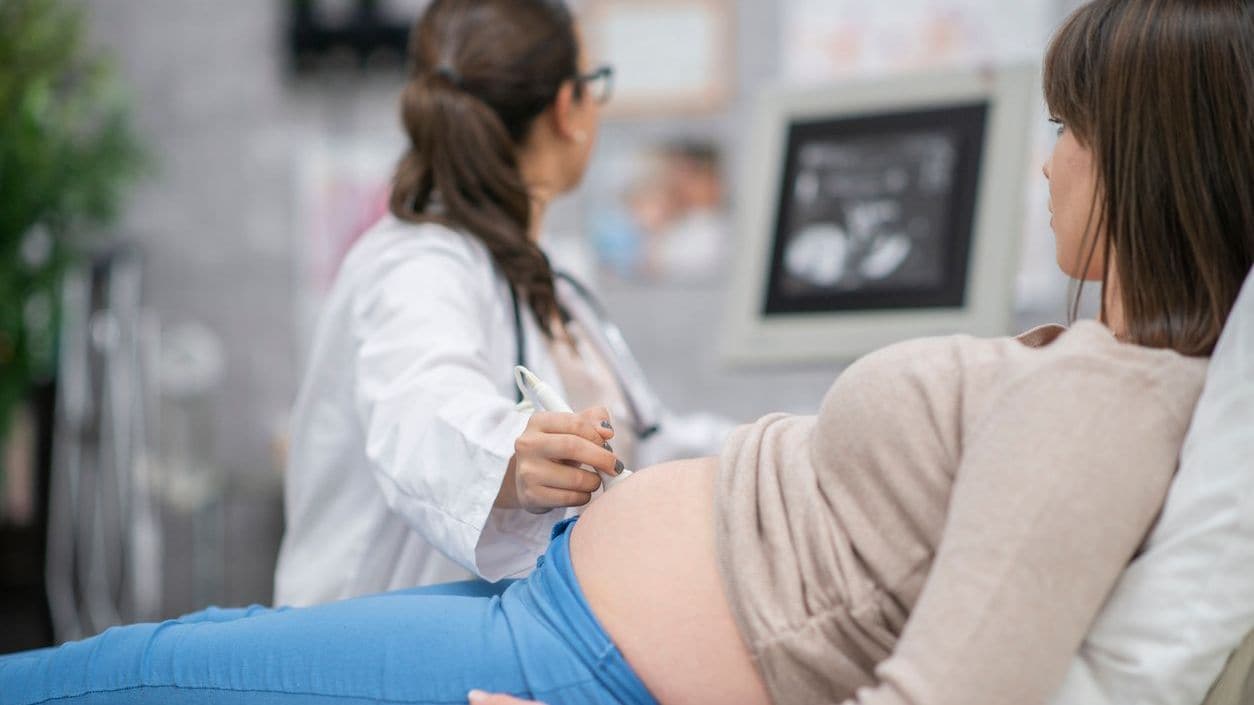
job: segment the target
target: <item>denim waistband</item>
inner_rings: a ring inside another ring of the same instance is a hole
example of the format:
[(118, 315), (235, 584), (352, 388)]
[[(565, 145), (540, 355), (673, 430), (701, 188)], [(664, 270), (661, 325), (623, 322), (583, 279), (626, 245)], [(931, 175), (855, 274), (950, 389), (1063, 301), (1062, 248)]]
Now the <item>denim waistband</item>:
[(605, 689), (624, 705), (659, 705), (633, 671), (591, 611), (574, 573), (569, 550), (570, 528), (578, 518), (574, 517), (561, 522), (554, 527), (550, 547), (537, 561), (537, 568), (530, 578), (516, 587), (526, 587), (520, 598), (527, 602), (532, 610), (565, 640)]

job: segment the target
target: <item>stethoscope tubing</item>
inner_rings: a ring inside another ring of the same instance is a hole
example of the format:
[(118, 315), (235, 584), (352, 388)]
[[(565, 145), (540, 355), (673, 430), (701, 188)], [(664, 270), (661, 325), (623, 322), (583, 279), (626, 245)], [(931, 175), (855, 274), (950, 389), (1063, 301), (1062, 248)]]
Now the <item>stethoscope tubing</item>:
[[(633, 418), (634, 431), (640, 439), (648, 438), (658, 432), (661, 420), (650, 418), (642, 407), (641, 395), (648, 395), (652, 400), (652, 392), (648, 387), (642, 371), (619, 328), (611, 321), (603, 304), (587, 287), (572, 276), (564, 272), (555, 272), (555, 279), (568, 287), (589, 310), (596, 326), (585, 326), (589, 334), (601, 338), (593, 343), (599, 343), (611, 364), (613, 374)], [(510, 285), (515, 333), (515, 366), (526, 366), (526, 336), (523, 324), (521, 306), (517, 292)], [(567, 310), (562, 309), (561, 314), (564, 320), (572, 318)], [(522, 394), (518, 391), (517, 402), (523, 401)]]

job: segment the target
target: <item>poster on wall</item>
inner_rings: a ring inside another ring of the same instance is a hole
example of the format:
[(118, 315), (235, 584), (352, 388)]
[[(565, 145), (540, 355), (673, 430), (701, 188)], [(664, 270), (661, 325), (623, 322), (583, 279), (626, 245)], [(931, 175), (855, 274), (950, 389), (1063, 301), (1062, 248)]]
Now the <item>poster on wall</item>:
[(1056, 19), (1055, 0), (893, 0), (889, 2), (866, 2), (862, 0), (784, 0), (782, 26), (787, 41), (781, 42), (783, 75), (789, 83), (825, 82), (859, 76), (942, 68), (967, 68), (1020, 61), (1039, 62)]
[(706, 138), (694, 137), (605, 146), (598, 154), (588, 176), (584, 230), (600, 273), (625, 281), (707, 283), (721, 275), (731, 235), (731, 226), (723, 168), (724, 155), (718, 144)]

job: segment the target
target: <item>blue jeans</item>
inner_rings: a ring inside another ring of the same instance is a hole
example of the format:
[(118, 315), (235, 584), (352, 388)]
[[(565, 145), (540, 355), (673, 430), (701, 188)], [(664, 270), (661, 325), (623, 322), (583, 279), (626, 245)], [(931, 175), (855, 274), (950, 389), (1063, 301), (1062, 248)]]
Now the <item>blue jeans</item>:
[(551, 705), (657, 705), (589, 610), (570, 565), (568, 521), (554, 528), (552, 543), (531, 577), (500, 587), (471, 584), (387, 593), (308, 608), (211, 609), (172, 621), (113, 628), (95, 637), (53, 648), (0, 657), (0, 705), (175, 704), (323, 705), (374, 704), (452, 705), (466, 702), (466, 693), (473, 688), (540, 700)]

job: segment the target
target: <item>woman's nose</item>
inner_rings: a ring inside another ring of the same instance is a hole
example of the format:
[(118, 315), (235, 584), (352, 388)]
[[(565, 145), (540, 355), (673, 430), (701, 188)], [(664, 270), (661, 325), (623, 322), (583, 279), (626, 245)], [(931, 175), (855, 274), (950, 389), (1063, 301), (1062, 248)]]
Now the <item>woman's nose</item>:
[(1050, 160), (1045, 160), (1042, 164), (1042, 172), (1045, 178), (1048, 180), (1050, 179)]

